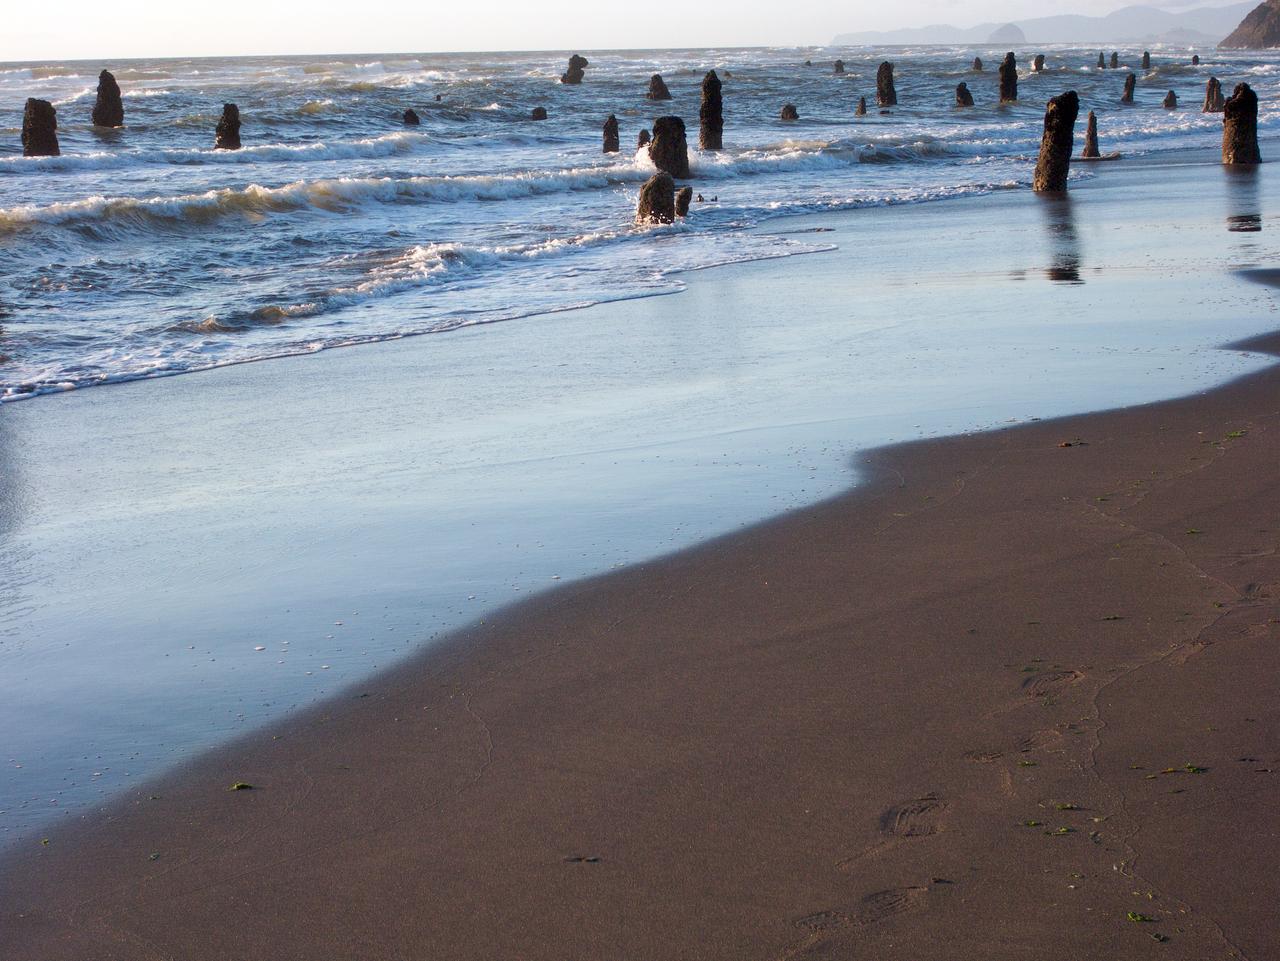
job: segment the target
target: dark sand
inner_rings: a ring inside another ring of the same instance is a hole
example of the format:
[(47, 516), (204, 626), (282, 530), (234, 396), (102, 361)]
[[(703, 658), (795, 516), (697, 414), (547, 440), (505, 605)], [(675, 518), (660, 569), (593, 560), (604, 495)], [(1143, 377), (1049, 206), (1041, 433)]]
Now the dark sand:
[[(1168, 403), (880, 450), (868, 457), (869, 482), (847, 496), (661, 561), (545, 594), (337, 702), (201, 759), (118, 806), (110, 816), (13, 850), (0, 878), (0, 958), (10, 961), (297, 959), (911, 959), (1268, 959), (1280, 957), (1280, 698), (1280, 376), (1274, 368), (1210, 393)], [(1280, 350), (1279, 336), (1252, 348)]]

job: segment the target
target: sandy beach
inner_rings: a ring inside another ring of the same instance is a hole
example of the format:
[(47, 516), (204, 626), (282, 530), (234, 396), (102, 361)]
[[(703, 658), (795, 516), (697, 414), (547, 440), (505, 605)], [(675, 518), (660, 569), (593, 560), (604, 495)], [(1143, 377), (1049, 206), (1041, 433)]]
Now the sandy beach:
[[(1256, 356), (1280, 354), (1280, 341), (1268, 336), (1245, 344), (1255, 373), (1183, 399), (878, 448), (854, 460), (862, 483), (844, 494), (674, 554), (551, 590), (446, 637), (418, 657), (265, 729), (192, 759), (93, 815), (7, 849), (0, 875), (0, 956), (31, 961), (251, 958), (791, 959), (1274, 958), (1280, 950), (1275, 922), (1280, 709), (1274, 694), (1280, 621), (1278, 372)], [(922, 300), (973, 318), (984, 305), (1019, 303), (1030, 318), (1063, 292), (1103, 289), (1126, 314), (1166, 310), (1171, 325), (1218, 310), (1248, 284), (1264, 313), (1274, 293), (1263, 250), (1254, 247), (1266, 181), (1231, 182), (1211, 164), (1123, 171), (1109, 188), (1082, 189), (1067, 220), (1025, 194), (989, 204), (967, 224), (981, 237), (999, 234), (1001, 211), (1019, 209), (1051, 239), (1035, 283), (999, 267), (917, 284)], [(1185, 235), (1149, 238), (1155, 269), (1115, 268), (1107, 253), (1126, 216), (1102, 198), (1131, 194), (1144, 177), (1156, 184), (1143, 203), (1156, 208), (1163, 189), (1189, 197), (1169, 218)], [(791, 261), (779, 301), (806, 287), (856, 299), (859, 287), (834, 288), (840, 254)], [(1187, 277), (1159, 255), (1199, 235), (1219, 238), (1213, 267)], [(704, 316), (725, 290), (713, 275), (668, 301)], [(884, 243), (928, 243), (916, 211)]]

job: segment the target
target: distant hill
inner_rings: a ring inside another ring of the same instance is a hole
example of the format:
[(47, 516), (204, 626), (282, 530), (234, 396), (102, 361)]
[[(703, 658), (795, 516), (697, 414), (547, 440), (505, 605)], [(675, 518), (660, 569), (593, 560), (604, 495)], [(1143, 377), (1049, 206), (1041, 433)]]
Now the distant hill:
[(834, 45), (905, 45), (928, 44), (981, 45), (1000, 41), (994, 38), (1011, 26), (1020, 30), (1029, 43), (1119, 44), (1167, 42), (1188, 45), (1215, 45), (1229, 35), (1256, 4), (1256, 0), (1247, 0), (1228, 6), (1173, 12), (1147, 6), (1129, 6), (1105, 16), (1062, 15), (1014, 21), (1010, 24), (984, 23), (968, 28), (940, 25), (889, 31), (869, 31), (837, 35)]

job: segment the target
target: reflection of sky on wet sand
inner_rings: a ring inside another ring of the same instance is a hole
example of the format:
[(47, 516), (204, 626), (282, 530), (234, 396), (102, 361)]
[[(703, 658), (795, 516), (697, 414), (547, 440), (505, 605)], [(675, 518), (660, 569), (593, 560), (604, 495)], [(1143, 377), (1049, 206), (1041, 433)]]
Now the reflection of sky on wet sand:
[(777, 232), (825, 229), (837, 252), (689, 274), (684, 293), (560, 314), (531, 322), (25, 401), (0, 408), (0, 728), (7, 740), (0, 770), (0, 839), (100, 800), (190, 754), (363, 680), (449, 629), (542, 589), (688, 545), (845, 489), (854, 449), (1203, 390), (1263, 362), (1211, 347), (1262, 332), (1271, 323), (1272, 291), (1232, 280), (1232, 268), (1269, 261), (1265, 233), (1241, 235), (1247, 254), (1223, 242), (1223, 216), (1260, 214), (1268, 173), (1237, 181), (1213, 163), (1168, 168), (1117, 163), (1076, 186), (1066, 205), (1019, 191), (954, 202), (774, 221)]

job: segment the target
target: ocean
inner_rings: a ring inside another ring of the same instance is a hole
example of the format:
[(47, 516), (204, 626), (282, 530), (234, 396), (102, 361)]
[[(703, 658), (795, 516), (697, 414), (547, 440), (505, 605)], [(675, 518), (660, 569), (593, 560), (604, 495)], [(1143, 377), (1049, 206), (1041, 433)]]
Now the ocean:
[[(1123, 78), (1140, 61), (1141, 51), (1123, 51), (1121, 70), (1097, 70), (1095, 49), (1047, 49), (1047, 70), (1031, 74), (1032, 49), (1020, 53), (1020, 104), (997, 107), (998, 49), (850, 50), (808, 48), (595, 52), (580, 87), (558, 83), (569, 53), (424, 54), (0, 64), (0, 398), (5, 400), (530, 317), (585, 305), (679, 290), (685, 270), (820, 250), (821, 240), (752, 230), (778, 215), (944, 200), (1029, 185), (1046, 98), (1073, 87), (1099, 116), (1103, 146), (1133, 156), (1212, 145), (1221, 119), (1199, 113), (1206, 78), (1252, 82), (1261, 97), (1261, 130), (1275, 127), (1280, 57), (1203, 51), (1197, 68), (1188, 49), (1157, 49), (1151, 71), (1138, 70), (1137, 105), (1118, 105)], [(686, 221), (670, 227), (636, 227), (633, 218), (639, 187), (654, 170), (645, 152), (634, 150), (638, 132), (663, 113), (683, 116), (690, 130), (693, 186), (704, 197)], [(21, 112), (27, 97), (47, 98), (57, 106), (62, 157), (21, 157)], [(724, 79), (725, 151), (696, 151), (700, 80), (712, 68)], [(113, 69), (123, 91), (126, 127), (96, 130), (89, 121), (99, 68)], [(244, 150), (214, 151), (212, 134), (224, 101), (240, 105)], [(874, 105), (875, 69), (887, 57), (895, 62), (900, 105), (882, 117)], [(620, 120), (623, 152), (603, 155), (600, 126), (611, 112)], [(663, 74), (674, 100), (650, 103), (645, 96), (651, 74)], [(977, 107), (955, 110), (954, 87), (967, 81)], [(1183, 103), (1175, 112), (1158, 108), (1170, 87)], [(399, 118), (408, 107), (420, 114), (422, 126), (407, 129)], [(798, 123), (777, 118), (784, 102), (798, 106)], [(869, 117), (852, 115), (860, 95), (872, 103)], [(529, 119), (537, 105), (550, 112), (547, 122)], [(983, 74), (969, 68), (975, 54), (987, 63)]]

